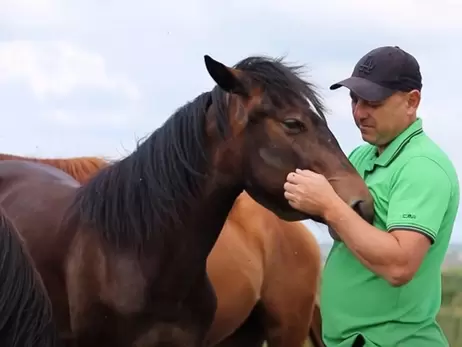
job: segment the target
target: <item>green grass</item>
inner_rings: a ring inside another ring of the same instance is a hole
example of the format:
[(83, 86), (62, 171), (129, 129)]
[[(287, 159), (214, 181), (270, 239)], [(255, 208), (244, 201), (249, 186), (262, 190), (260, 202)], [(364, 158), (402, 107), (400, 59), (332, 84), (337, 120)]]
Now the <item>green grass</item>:
[(450, 346), (462, 346), (462, 267), (454, 267), (444, 271), (442, 278), (442, 306), (438, 315), (437, 319), (449, 341)]

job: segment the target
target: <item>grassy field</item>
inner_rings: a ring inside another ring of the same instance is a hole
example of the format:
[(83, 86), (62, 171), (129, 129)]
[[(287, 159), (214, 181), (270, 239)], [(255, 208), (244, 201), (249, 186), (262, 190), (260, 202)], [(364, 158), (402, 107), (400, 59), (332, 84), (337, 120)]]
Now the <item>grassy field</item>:
[(448, 339), (451, 346), (462, 346), (462, 268), (456, 268), (444, 272), (442, 277), (443, 283), (442, 308), (441, 309), (438, 316), (438, 320)]

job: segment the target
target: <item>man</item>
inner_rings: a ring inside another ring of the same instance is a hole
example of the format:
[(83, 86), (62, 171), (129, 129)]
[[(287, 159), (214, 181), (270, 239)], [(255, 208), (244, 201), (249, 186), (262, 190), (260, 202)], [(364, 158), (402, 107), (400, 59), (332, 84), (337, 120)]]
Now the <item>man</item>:
[(290, 173), (284, 186), (286, 198), (293, 207), (309, 213), (320, 213), (342, 241), (335, 241), (326, 261), (321, 288), (321, 310), (323, 322), (323, 339), (328, 347), (372, 346), (389, 347), (449, 347), (448, 343), (435, 318), (440, 308), (441, 290), (440, 268), (447, 250), (459, 204), (459, 184), (455, 169), (446, 155), (424, 132), (421, 119), (416, 115), (421, 98), (422, 83), (419, 64), (414, 57), (397, 47), (380, 47), (366, 54), (355, 66), (352, 76), (331, 86), (332, 90), (344, 86), (350, 90), (353, 118), (366, 144), (358, 147), (348, 157), (365, 180), (375, 200), (375, 219), (372, 226), (367, 223), (338, 197), (324, 176), (305, 170)]

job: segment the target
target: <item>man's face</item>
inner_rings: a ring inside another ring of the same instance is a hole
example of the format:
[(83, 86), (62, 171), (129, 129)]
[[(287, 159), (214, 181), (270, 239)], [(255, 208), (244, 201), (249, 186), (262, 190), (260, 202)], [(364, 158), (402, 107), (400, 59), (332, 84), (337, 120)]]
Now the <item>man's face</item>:
[(354, 93), (350, 92), (352, 111), (355, 123), (360, 130), (363, 140), (379, 147), (384, 147), (390, 142), (415, 120), (416, 111), (420, 101), (420, 92), (416, 90), (409, 92), (397, 92), (388, 98), (380, 102), (371, 102), (358, 98)]

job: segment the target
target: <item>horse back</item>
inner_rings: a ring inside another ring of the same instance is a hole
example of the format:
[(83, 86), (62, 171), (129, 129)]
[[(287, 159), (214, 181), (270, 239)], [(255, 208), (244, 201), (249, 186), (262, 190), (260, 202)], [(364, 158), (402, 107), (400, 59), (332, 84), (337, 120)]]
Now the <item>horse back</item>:
[(32, 256), (39, 267), (49, 263), (54, 263), (65, 258), (68, 247), (71, 241), (72, 235), (61, 230), (62, 224), (67, 208), (71, 203), (79, 183), (66, 173), (45, 164), (22, 161), (0, 161), (0, 204), (7, 212), (19, 229)]
[(45, 164), (14, 160), (12, 161), (0, 161), (0, 204), (17, 227), (32, 258), (43, 280), (53, 304), (54, 314), (57, 318), (57, 322), (66, 329), (68, 325), (68, 310), (64, 284), (65, 259), (74, 235), (73, 229), (63, 228), (62, 223), (68, 207), (72, 203), (73, 197), (79, 184), (72, 177), (61, 171)]
[(25, 160), (0, 160), (0, 182), (7, 180), (11, 182), (12, 181), (24, 180), (45, 182), (60, 181), (74, 187), (78, 187), (79, 185), (77, 181), (73, 177), (61, 170), (51, 165), (39, 162), (33, 162)]

